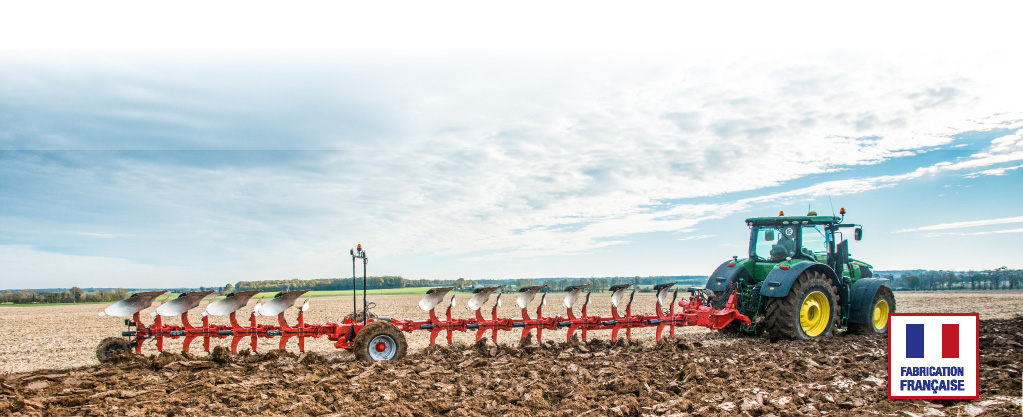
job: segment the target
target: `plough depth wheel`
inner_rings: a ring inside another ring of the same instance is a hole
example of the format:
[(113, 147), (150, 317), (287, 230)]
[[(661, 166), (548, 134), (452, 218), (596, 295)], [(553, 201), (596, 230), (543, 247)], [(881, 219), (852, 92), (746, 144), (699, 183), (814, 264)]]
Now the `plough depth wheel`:
[(129, 346), (127, 341), (122, 337), (107, 337), (101, 341), (97, 347), (96, 352), (97, 359), (101, 362), (105, 362), (118, 352), (125, 352), (129, 351)]
[(375, 321), (360, 329), (354, 339), (353, 349), (357, 359), (366, 362), (401, 359), (405, 356), (407, 349), (407, 344), (404, 336), (395, 325), (387, 321)]

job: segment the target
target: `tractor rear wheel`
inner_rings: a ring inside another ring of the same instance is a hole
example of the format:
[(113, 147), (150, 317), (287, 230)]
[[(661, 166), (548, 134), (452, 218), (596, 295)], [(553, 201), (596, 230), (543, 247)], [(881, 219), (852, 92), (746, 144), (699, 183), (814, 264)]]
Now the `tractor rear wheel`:
[(872, 301), (868, 318), (868, 323), (849, 323), (849, 332), (862, 334), (877, 333), (887, 333), (889, 322), (889, 314), (895, 312), (895, 306), (894, 297), (892, 291), (887, 287), (882, 286), (877, 291)]
[(390, 322), (377, 320), (368, 324), (358, 331), (353, 341), (353, 349), (357, 359), (366, 362), (401, 359), (405, 356), (407, 349), (407, 343), (404, 337), (396, 326)]
[(101, 341), (97, 347), (96, 352), (97, 359), (102, 363), (108, 360), (113, 356), (121, 352), (129, 352), (129, 343), (122, 337), (107, 337)]
[(782, 339), (803, 340), (832, 335), (841, 316), (837, 298), (837, 288), (826, 276), (818, 272), (806, 271), (799, 276), (792, 286), (787, 296), (769, 299), (766, 311), (766, 328), (772, 340)]
[(734, 287), (730, 287), (723, 291), (713, 291), (713, 297), (709, 300), (711, 305), (714, 309), (718, 310), (725, 309), (727, 301), (730, 295), (735, 292)]

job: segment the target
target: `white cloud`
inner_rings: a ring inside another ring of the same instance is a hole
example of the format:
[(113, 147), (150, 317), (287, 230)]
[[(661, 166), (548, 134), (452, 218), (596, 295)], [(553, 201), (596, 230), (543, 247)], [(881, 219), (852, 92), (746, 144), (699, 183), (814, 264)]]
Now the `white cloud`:
[(952, 235), (961, 236), (970, 236), (993, 235), (1002, 234), (1019, 233), (1023, 233), (1023, 228), (1016, 229), (1009, 229), (988, 231), (972, 232), (946, 232), (926, 233), (922, 235), (928, 238), (935, 237)]
[(1018, 169), (1023, 168), (1023, 165), (1019, 165), (1017, 166), (1001, 167), (997, 168), (989, 169), (966, 175), (966, 177), (970, 178), (974, 178), (984, 176), (999, 176), (1006, 175), (1010, 171)]
[(88, 6), (70, 0), (42, 6), (31, 2), (7, 6), (0, 16), (0, 49), (144, 50), (162, 49), (220, 51), (231, 50), (362, 50), (366, 51), (531, 50), (665, 51), (719, 51), (773, 54), (796, 51), (829, 49), (848, 50), (991, 52), (1001, 39), (1012, 39), (1019, 7), (1013, 3), (978, 3), (963, 7), (928, 6), (926, 18), (921, 18), (919, 3), (866, 2), (855, 8), (806, 2), (780, 7), (752, 2), (725, 5), (666, 2), (644, 2), (624, 8), (613, 2), (573, 1), (557, 2), (522, 1), (512, 8), (471, 1), (365, 3), (307, 2), (283, 9), (271, 2), (227, 1), (211, 4), (188, 1), (171, 10), (139, 2), (110, 1)]
[(716, 236), (714, 235), (691, 235), (680, 238), (678, 239), (684, 241), (689, 240), (697, 240), (711, 238)]
[(195, 282), (219, 282), (216, 272), (206, 272), (196, 269), (143, 264), (124, 259), (104, 257), (68, 255), (37, 250), (24, 245), (0, 245), (0, 264), (4, 265), (3, 278), (0, 282), (0, 288), (54, 288), (78, 286), (118, 287), (135, 288), (170, 288), (188, 285)]
[(83, 232), (74, 232), (74, 234), (85, 236), (96, 237), (100, 238), (109, 239), (116, 237), (116, 235), (108, 233), (103, 233)]
[[(52, 160), (30, 153), (5, 153), (5, 171), (33, 177), (41, 186), (16, 196), (45, 208), (58, 197), (71, 199), (78, 216), (38, 213), (53, 229), (105, 231), (123, 246), (87, 247), (91, 254), (145, 264), (187, 265), (192, 261), (215, 263), (222, 276), (269, 278), (305, 274), (329, 275), (340, 245), (362, 242), (377, 256), (433, 254), (474, 262), (565, 254), (583, 254), (630, 243), (639, 234), (682, 230), (763, 204), (869, 191), (948, 171), (972, 173), (1023, 159), (1019, 133), (1005, 136), (973, 154), (899, 174), (852, 176), (790, 190), (793, 181), (877, 164), (947, 146), (962, 131), (1020, 127), (1015, 76), (993, 73), (1004, 66), (927, 58), (887, 66), (878, 56), (836, 52), (793, 63), (777, 58), (693, 55), (693, 59), (641, 57), (635, 61), (586, 55), (451, 54), (431, 58), (339, 54), (318, 60), (302, 54), (277, 65), (257, 56), (236, 56), (221, 60), (191, 54), (170, 57), (74, 56), (11, 58), (0, 70), (0, 104), (12, 109), (0, 125), (0, 149), (156, 150), (152, 152), (73, 152)], [(238, 149), (242, 152), (168, 152), (180, 150)], [(305, 150), (310, 152), (244, 152), (267, 149)]]
[(1018, 217), (1012, 217), (993, 219), (971, 221), (947, 223), (897, 230), (898, 233), (921, 231), (940, 230), (960, 228), (986, 226), (991, 225), (1015, 223), (1023, 222), (1023, 216)]

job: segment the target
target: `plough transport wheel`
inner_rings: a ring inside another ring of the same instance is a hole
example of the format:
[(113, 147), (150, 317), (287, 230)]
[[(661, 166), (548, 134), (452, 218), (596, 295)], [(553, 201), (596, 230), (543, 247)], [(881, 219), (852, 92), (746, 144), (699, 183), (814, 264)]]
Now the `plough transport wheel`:
[(802, 340), (830, 336), (838, 324), (838, 319), (841, 315), (837, 301), (837, 289), (827, 277), (817, 272), (806, 271), (793, 284), (787, 296), (770, 299), (766, 311), (766, 327), (772, 340), (783, 339)]
[(849, 323), (849, 331), (860, 334), (879, 333), (886, 334), (888, 329), (888, 324), (889, 314), (895, 312), (895, 306), (894, 297), (890, 289), (882, 286), (877, 291), (871, 303), (868, 323)]
[(394, 324), (386, 321), (375, 321), (368, 324), (359, 331), (353, 341), (353, 349), (357, 359), (366, 362), (401, 359), (405, 356), (407, 349), (407, 344), (404, 336)]
[(129, 351), (129, 346), (127, 341), (122, 337), (107, 337), (101, 341), (97, 347), (96, 352), (97, 359), (102, 363), (110, 359), (111, 357), (119, 352), (125, 352)]

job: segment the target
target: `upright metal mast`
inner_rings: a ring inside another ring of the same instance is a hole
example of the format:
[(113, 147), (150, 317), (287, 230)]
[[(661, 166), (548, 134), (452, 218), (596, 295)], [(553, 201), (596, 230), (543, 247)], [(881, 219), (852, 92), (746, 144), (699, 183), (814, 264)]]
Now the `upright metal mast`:
[(367, 315), (368, 306), (366, 290), (367, 279), (366, 272), (368, 259), (365, 252), (362, 248), (361, 244), (358, 244), (356, 249), (349, 250), (353, 260), (353, 322), (357, 320), (358, 311), (357, 310), (356, 259), (362, 259), (363, 263), (363, 283), (364, 325), (366, 325), (368, 313)]

